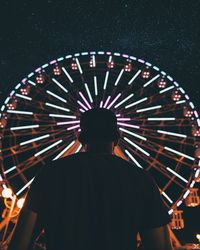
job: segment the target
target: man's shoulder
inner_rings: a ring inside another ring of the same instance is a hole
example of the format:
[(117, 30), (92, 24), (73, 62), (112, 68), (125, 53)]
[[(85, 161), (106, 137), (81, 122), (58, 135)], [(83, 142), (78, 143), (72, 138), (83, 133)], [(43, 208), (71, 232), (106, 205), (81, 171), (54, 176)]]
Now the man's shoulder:
[(103, 155), (97, 154), (97, 155), (80, 152), (81, 153), (72, 154), (68, 156), (64, 157), (45, 165), (42, 171), (46, 176), (49, 175), (54, 175), (57, 173), (61, 173), (65, 171), (72, 169), (75, 171), (79, 168), (81, 167), (82, 168), (87, 165), (87, 166), (90, 165), (90, 167), (99, 167), (103, 168), (105, 163), (105, 167), (113, 168), (116, 172), (118, 168), (120, 172), (127, 172), (127, 174), (129, 174), (139, 178), (139, 179), (144, 178), (145, 178), (147, 172), (143, 170), (134, 165), (134, 164), (115, 155), (107, 154), (109, 155)]
[(146, 175), (146, 171), (143, 169), (138, 167), (131, 162), (120, 157), (116, 156), (114, 156), (114, 157), (120, 166), (123, 168), (130, 169), (127, 171), (129, 171), (137, 175)]
[(96, 165), (104, 163), (107, 163), (111, 165), (115, 168), (118, 166), (120, 168), (124, 169), (128, 169), (128, 171), (132, 172), (139, 175), (146, 175), (145, 171), (144, 170), (139, 168), (136, 166), (131, 162), (115, 155), (109, 154), (95, 154), (90, 154), (82, 152), (74, 154), (73, 154), (59, 160), (55, 162), (55, 165), (66, 166), (71, 166), (75, 167), (77, 162), (77, 165), (82, 164), (85, 162), (94, 162), (97, 164)]

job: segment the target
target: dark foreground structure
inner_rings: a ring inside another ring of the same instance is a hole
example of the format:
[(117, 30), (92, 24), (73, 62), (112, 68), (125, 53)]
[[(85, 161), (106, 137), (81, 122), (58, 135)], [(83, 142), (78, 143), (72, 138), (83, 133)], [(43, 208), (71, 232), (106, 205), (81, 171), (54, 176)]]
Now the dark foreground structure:
[[(32, 185), (23, 209), (12, 241), (8, 250), (25, 250), (30, 249), (36, 237), (43, 227), (45, 231), (47, 250), (62, 250), (66, 249), (75, 250), (129, 250), (137, 249), (137, 234), (140, 233), (144, 249), (165, 250), (172, 249), (171, 247), (167, 225), (170, 219), (161, 199), (159, 191), (151, 177), (147, 173), (128, 162), (114, 155), (113, 151), (119, 139), (119, 133), (117, 129), (117, 120), (114, 114), (110, 111), (106, 109), (93, 109), (84, 113), (81, 118), (81, 132), (79, 136), (79, 140), (85, 148), (85, 152), (76, 154), (54, 161), (49, 165), (44, 167), (35, 179)], [(56, 174), (54, 170), (55, 166), (57, 169)]]

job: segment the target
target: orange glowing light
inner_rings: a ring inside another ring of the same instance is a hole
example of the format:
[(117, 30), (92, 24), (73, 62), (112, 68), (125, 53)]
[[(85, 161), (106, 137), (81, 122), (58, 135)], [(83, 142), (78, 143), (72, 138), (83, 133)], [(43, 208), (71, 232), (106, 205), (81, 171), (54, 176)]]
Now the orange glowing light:
[(195, 156), (200, 159), (200, 148), (197, 148), (195, 151)]

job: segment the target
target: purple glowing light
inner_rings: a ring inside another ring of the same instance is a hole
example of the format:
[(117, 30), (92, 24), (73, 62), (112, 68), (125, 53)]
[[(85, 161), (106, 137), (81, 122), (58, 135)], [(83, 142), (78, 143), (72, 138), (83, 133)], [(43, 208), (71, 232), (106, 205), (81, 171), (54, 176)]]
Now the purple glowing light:
[(61, 125), (72, 124), (76, 124), (81, 122), (78, 120), (75, 121), (70, 121), (62, 122), (58, 122), (57, 125)]
[(85, 110), (89, 110), (88, 109), (82, 102), (78, 101), (78, 104), (84, 108)]
[(56, 62), (56, 60), (52, 60), (51, 62), (50, 60), (50, 64), (55, 64)]
[(80, 108), (80, 110), (79, 108), (80, 112), (84, 113), (86, 111)]
[(108, 97), (103, 107), (104, 108), (106, 108), (107, 105), (111, 97), (112, 96), (108, 96)]
[[(92, 109), (91, 105), (89, 103), (82, 93), (80, 91), (79, 94), (82, 98), (89, 109)], [(82, 105), (82, 107), (83, 107), (83, 106)]]
[(108, 109), (112, 108), (111, 107), (117, 100), (121, 95), (121, 93), (119, 93), (109, 105), (107, 108)]
[(68, 128), (67, 129), (68, 131), (71, 130), (81, 127), (80, 126), (79, 124)]
[(122, 57), (127, 58), (129, 58), (129, 56), (125, 54), (122, 54)]
[(138, 59), (138, 62), (145, 63), (145, 61), (141, 59)]
[(117, 118), (117, 121), (130, 121), (132, 119), (128, 118)]
[(35, 72), (40, 72), (42, 68), (40, 67), (36, 69)]
[(125, 127), (129, 127), (139, 129), (140, 127), (136, 125), (129, 124), (121, 122), (117, 122), (117, 124)]

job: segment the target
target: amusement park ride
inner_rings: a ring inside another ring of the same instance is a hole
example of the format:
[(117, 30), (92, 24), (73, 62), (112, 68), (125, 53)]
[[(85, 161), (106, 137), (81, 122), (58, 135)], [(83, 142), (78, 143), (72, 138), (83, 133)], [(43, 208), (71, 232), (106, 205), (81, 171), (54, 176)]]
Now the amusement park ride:
[[(171, 236), (176, 247), (181, 249), (181, 244), (172, 231), (184, 227), (183, 213), (181, 206), (183, 202), (188, 206), (198, 206), (200, 202), (197, 182), (200, 182), (200, 120), (199, 115), (189, 97), (181, 86), (168, 74), (146, 61), (124, 54), (99, 51), (97, 52), (84, 52), (59, 58), (38, 68), (16, 85), (4, 102), (1, 108), (0, 119), (0, 183), (1, 203), (0, 236), (1, 248), (6, 248), (11, 238), (16, 225), (19, 213), (35, 175), (39, 168), (48, 162), (83, 150), (81, 145), (76, 139), (79, 132), (79, 119), (81, 114), (87, 110), (96, 107), (103, 107), (111, 110), (116, 114), (121, 138), (115, 150), (115, 154), (132, 162), (134, 167), (142, 168), (151, 173), (156, 181), (165, 204), (168, 208), (168, 213), (172, 216), (171, 229)], [(39, 243), (41, 249), (45, 249), (44, 245)]]

